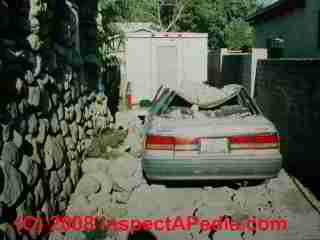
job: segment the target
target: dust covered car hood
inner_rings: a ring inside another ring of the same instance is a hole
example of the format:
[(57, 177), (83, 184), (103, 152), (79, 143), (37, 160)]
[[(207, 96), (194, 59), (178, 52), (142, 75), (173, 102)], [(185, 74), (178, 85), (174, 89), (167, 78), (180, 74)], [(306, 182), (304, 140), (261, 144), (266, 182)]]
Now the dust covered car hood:
[(222, 104), (238, 94), (242, 88), (242, 86), (237, 84), (230, 84), (225, 86), (221, 89), (206, 85), (202, 83), (198, 83), (189, 81), (183, 81), (179, 87), (175, 87), (169, 86), (168, 87), (175, 91), (176, 94), (188, 102), (194, 105), (198, 105), (201, 108), (212, 108)]

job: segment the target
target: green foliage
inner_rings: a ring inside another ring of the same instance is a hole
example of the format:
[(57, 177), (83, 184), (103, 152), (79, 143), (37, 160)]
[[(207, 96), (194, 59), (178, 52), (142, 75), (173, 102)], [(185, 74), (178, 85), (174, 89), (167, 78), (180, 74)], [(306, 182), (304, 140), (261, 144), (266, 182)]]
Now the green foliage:
[(52, 21), (53, 16), (52, 11), (49, 7), (47, 1), (43, 0), (37, 1), (37, 3), (39, 10), (35, 16), (38, 20), (40, 24), (40, 29), (38, 35), (39, 35), (40, 45), (43, 48), (50, 48), (52, 45), (52, 37), (51, 37), (54, 21)]
[(241, 20), (234, 20), (232, 21), (226, 26), (225, 31), (225, 42), (227, 47), (231, 49), (236, 49), (238, 50), (242, 48), (251, 48), (253, 44), (253, 30), (251, 26), (246, 22), (240, 19)]
[[(208, 41), (209, 47), (214, 49), (216, 48), (229, 47), (226, 41), (226, 27), (232, 22), (240, 21), (240, 25), (242, 26), (245, 19), (248, 15), (255, 11), (256, 7), (255, 0), (228, 0), (230, 1), (222, 0), (194, 0), (187, 5), (181, 17), (177, 23), (177, 26), (175, 30), (180, 31), (205, 32), (209, 34), (209, 38)], [(251, 45), (250, 41), (244, 45)], [(250, 40), (252, 37), (252, 31), (251, 34)], [(240, 35), (246, 35), (245, 33)]]
[(209, 47), (213, 49), (225, 47), (238, 48), (245, 46), (251, 47), (253, 40), (253, 32), (249, 25), (244, 21), (247, 16), (256, 10), (256, 0), (177, 0), (176, 6), (164, 6), (160, 5), (158, 0), (99, 0), (99, 7), (103, 19), (102, 21), (103, 31), (99, 31), (99, 42), (110, 47), (108, 44), (108, 37), (118, 34), (116, 29), (112, 28), (110, 22), (152, 22), (160, 26), (163, 31), (192, 32), (201, 32), (208, 33), (209, 37), (208, 41)]

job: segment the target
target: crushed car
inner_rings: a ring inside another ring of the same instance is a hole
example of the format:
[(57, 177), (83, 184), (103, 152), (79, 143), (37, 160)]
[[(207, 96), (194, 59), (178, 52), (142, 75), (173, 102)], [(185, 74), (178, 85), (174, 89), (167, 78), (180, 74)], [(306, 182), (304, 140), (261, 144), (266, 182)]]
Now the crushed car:
[(178, 88), (167, 86), (160, 86), (153, 100), (145, 121), (145, 127), (144, 148), (142, 156), (142, 166), (145, 176), (150, 180), (183, 180), (246, 179), (267, 179), (276, 177), (282, 167), (282, 157), (280, 151), (280, 136), (274, 124), (264, 116), (257, 104), (248, 94), (243, 86), (235, 84), (226, 85), (222, 88), (216, 88), (201, 83), (183, 82)]

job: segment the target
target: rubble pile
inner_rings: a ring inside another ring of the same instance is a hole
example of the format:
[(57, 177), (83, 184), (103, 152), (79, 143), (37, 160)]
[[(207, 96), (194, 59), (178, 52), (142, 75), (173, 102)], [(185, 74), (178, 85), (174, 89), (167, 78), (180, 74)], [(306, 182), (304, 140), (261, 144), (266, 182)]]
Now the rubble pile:
[(220, 118), (224, 117), (243, 118), (251, 115), (250, 110), (247, 108), (240, 105), (231, 105), (223, 106), (215, 110), (199, 110), (199, 106), (194, 105), (190, 108), (186, 107), (169, 107), (166, 112), (164, 112), (161, 116), (161, 117), (171, 119), (201, 119)]
[[(218, 183), (214, 186), (204, 187), (191, 186), (187, 187), (171, 187), (155, 184), (148, 184), (142, 174), (141, 159), (129, 150), (125, 140), (118, 145), (109, 146), (110, 153), (114, 153), (109, 158), (89, 157), (85, 159), (81, 166), (83, 175), (71, 198), (66, 214), (70, 215), (93, 216), (101, 217), (145, 220), (146, 219), (186, 218), (192, 216), (213, 221), (222, 218), (240, 224), (254, 217), (258, 219), (288, 219), (290, 224), (287, 231), (235, 231), (231, 230), (201, 231), (200, 226), (193, 226), (191, 230), (161, 231), (154, 229), (149, 231), (159, 239), (221, 240), (233, 238), (241, 240), (256, 239), (285, 239), (289, 236), (293, 239), (302, 239), (304, 234), (299, 230), (306, 229), (310, 232), (309, 236), (317, 236), (317, 225), (319, 221), (319, 217), (298, 191), (284, 170), (280, 172), (279, 177), (262, 183), (235, 182), (225, 183)], [(91, 239), (116, 240), (128, 240), (128, 231), (120, 232), (104, 229), (103, 233), (98, 231), (91, 234)], [(119, 124), (123, 128), (120, 132), (136, 124), (139, 128), (139, 120), (134, 121), (132, 115), (125, 118), (125, 114), (118, 114)], [(88, 233), (64, 233), (55, 237), (66, 240), (70, 237), (84, 239), (88, 239)], [(298, 219), (312, 220), (313, 224), (301, 224)], [(115, 130), (108, 135), (115, 137), (120, 131)], [(139, 129), (132, 132), (139, 135)]]

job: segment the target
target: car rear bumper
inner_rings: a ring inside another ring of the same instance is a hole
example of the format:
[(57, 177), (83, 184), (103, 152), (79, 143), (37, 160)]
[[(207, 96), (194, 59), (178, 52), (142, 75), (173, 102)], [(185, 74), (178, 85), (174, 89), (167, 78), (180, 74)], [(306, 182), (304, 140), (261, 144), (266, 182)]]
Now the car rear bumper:
[(210, 157), (210, 159), (202, 158), (203, 159), (191, 158), (168, 159), (157, 157), (145, 156), (142, 160), (142, 166), (146, 176), (148, 179), (157, 180), (195, 180), (242, 179), (266, 179), (276, 177), (282, 166), (282, 158), (280, 154), (272, 154), (260, 156), (244, 156)]

